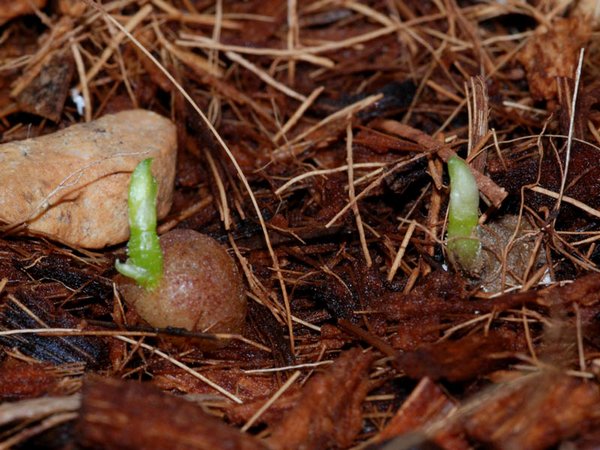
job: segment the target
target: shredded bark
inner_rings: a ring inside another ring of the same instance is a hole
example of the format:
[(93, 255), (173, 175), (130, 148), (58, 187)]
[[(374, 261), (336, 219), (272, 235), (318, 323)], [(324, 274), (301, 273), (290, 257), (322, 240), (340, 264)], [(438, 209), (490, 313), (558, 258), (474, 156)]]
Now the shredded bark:
[(360, 407), (370, 387), (367, 377), (369, 369), (374, 357), (372, 353), (364, 353), (359, 349), (353, 349), (343, 354), (326, 372), (314, 376), (303, 389), (299, 401), (295, 407), (282, 418), (269, 439), (270, 446), (276, 449), (318, 449), (332, 446), (349, 447), (360, 431), (362, 421)]
[(200, 407), (189, 401), (165, 394), (154, 388), (135, 382), (124, 382), (113, 379), (89, 377), (84, 384), (81, 403), (81, 411), (77, 426), (77, 440), (81, 445), (109, 449), (159, 449), (170, 448), (193, 449), (233, 449), (248, 450), (269, 448), (251, 436), (242, 433), (229, 427), (216, 418), (209, 415)]
[[(127, 109), (146, 109), (174, 122), (177, 133), (177, 161), (171, 212), (159, 222), (159, 235), (178, 227), (207, 233), (227, 249), (243, 275), (249, 313), (240, 334), (223, 336), (147, 326), (114, 285), (114, 260), (126, 257), (123, 245), (90, 252), (26, 233), (26, 227), (0, 223), (0, 448), (202, 448), (337, 449), (466, 448), (541, 449), (598, 447), (600, 319), (600, 110), (598, 2), (567, 1), (375, 0), (334, 2), (311, 0), (186, 1), (0, 0), (0, 144), (41, 136)], [(445, 161), (456, 154), (468, 162), (480, 187), (480, 229), (487, 264), (481, 274), (464, 274), (448, 266), (445, 241), (449, 187)], [(202, 348), (199, 342), (208, 339), (229, 343), (223, 349)], [(59, 224), (68, 224), (70, 198), (64, 198)], [(21, 176), (6, 169), (6, 193)], [(97, 222), (117, 223), (94, 211)], [(14, 207), (31, 205), (31, 198), (21, 198)], [(137, 134), (135, 143), (155, 138)]]
[(570, 438), (596, 426), (600, 417), (600, 412), (598, 408), (599, 392), (595, 384), (558, 374), (543, 374), (531, 377), (523, 383), (519, 383), (516, 388), (500, 389), (488, 399), (484, 400), (465, 420), (464, 425), (470, 436), (498, 448), (520, 448), (537, 449), (548, 448), (564, 439)]

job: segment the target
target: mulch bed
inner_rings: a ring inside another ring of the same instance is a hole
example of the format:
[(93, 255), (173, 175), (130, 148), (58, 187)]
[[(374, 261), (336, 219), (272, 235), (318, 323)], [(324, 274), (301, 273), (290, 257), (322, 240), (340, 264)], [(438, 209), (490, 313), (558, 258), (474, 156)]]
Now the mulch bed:
[[(196, 343), (212, 337), (181, 330), (149, 328), (121, 299), (113, 284), (115, 258), (123, 258), (124, 246), (92, 252), (6, 231), (0, 239), (0, 448), (213, 449), (438, 449), (500, 448), (505, 449), (596, 448), (600, 442), (600, 276), (599, 272), (600, 152), (599, 18), (586, 13), (596, 2), (517, 1), (419, 0), (393, 1), (279, 1), (129, 0), (104, 2), (57, 0), (28, 12), (31, 1), (0, 26), (0, 129), (2, 143), (46, 134), (73, 124), (125, 109), (146, 108), (171, 118), (177, 126), (179, 146), (174, 205), (158, 231), (187, 227), (210, 235), (227, 247), (244, 273), (249, 302), (246, 329), (222, 349), (202, 351)], [(507, 237), (484, 240), (488, 264), (479, 274), (465, 274), (448, 263), (444, 244), (449, 182), (445, 162), (455, 154), (468, 160), (482, 195), (481, 233)], [(507, 218), (522, 225), (503, 234), (498, 230)], [(86, 108), (78, 112), (74, 99), (81, 96)]]

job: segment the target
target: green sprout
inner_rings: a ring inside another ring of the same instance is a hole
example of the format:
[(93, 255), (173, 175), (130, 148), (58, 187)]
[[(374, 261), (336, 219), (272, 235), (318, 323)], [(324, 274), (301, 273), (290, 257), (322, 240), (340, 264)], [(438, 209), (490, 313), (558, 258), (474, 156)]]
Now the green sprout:
[(159, 238), (156, 231), (157, 223), (156, 201), (157, 197), (157, 183), (151, 172), (152, 159), (146, 159), (139, 163), (132, 174), (130, 182), (128, 202), (129, 214), (130, 237), (127, 247), (128, 260), (124, 263), (116, 260), (116, 269), (122, 274), (133, 279), (140, 285), (148, 290), (154, 289), (160, 281), (163, 271), (163, 257), (159, 242)]
[(457, 266), (467, 272), (476, 272), (480, 264), (481, 243), (478, 237), (478, 223), (479, 193), (475, 179), (468, 165), (460, 157), (454, 156), (447, 161), (450, 180), (450, 195), (447, 232), (447, 250), (450, 261)]

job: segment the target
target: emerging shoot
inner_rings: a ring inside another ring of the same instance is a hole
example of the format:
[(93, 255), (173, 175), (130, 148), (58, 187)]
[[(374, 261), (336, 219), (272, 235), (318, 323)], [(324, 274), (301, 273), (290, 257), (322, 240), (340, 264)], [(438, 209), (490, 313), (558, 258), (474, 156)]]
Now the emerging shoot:
[(447, 232), (447, 250), (450, 261), (464, 271), (472, 273), (477, 272), (480, 265), (480, 257), (481, 245), (478, 235), (478, 221), (479, 193), (475, 179), (469, 167), (461, 158), (454, 156), (447, 161), (450, 180), (450, 195)]
[(130, 233), (130, 237), (127, 247), (128, 260), (124, 263), (116, 260), (116, 269), (122, 274), (133, 279), (141, 286), (148, 290), (154, 289), (159, 283), (163, 273), (163, 255), (159, 243), (159, 239), (156, 231), (157, 223), (156, 203), (157, 195), (157, 183), (151, 172), (152, 159), (146, 159), (138, 164), (131, 176), (128, 201)]
[[(234, 261), (217, 241), (196, 231), (187, 229), (176, 229), (162, 235), (160, 241), (156, 232), (157, 220), (156, 206), (157, 184), (150, 170), (152, 161), (148, 158), (138, 165), (131, 176), (128, 204), (129, 208), (130, 238), (127, 248), (128, 256), (126, 263), (116, 262), (116, 268), (123, 276), (118, 275), (116, 281), (125, 302), (134, 309), (140, 318), (152, 327), (163, 328), (170, 327), (209, 333), (240, 334), (244, 328), (247, 302), (243, 280)], [(202, 340), (196, 344), (206, 350), (226, 345), (228, 340)]]

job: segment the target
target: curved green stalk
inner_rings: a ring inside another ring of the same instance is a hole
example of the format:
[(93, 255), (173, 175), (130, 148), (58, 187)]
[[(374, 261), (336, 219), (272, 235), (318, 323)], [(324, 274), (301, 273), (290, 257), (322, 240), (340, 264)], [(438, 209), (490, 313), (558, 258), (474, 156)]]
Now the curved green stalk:
[(447, 249), (450, 260), (464, 270), (468, 272), (476, 271), (480, 263), (480, 253), (481, 245), (478, 235), (478, 225), (479, 191), (473, 175), (467, 164), (460, 157), (454, 156), (448, 160), (448, 169), (450, 177), (450, 196), (447, 231)]
[(128, 201), (130, 233), (130, 237), (127, 247), (128, 260), (124, 263), (116, 260), (116, 269), (122, 274), (133, 279), (144, 288), (151, 290), (158, 284), (163, 272), (163, 257), (156, 230), (157, 224), (156, 202), (157, 194), (157, 183), (151, 172), (152, 159), (146, 159), (138, 164), (131, 176)]

